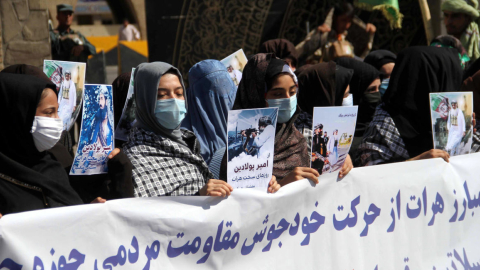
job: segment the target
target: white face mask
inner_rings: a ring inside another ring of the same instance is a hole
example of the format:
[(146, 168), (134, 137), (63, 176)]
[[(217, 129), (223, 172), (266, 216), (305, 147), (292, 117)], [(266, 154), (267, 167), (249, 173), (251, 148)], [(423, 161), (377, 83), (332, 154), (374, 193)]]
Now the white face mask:
[(52, 148), (59, 140), (61, 136), (63, 129), (63, 121), (59, 118), (53, 118), (49, 117), (35, 116), (35, 117), (31, 131), (33, 137), (34, 143), (38, 151), (41, 152)]
[(354, 95), (350, 94), (345, 98), (344, 98), (342, 102), (342, 106), (351, 106), (355, 105), (353, 103), (353, 96)]

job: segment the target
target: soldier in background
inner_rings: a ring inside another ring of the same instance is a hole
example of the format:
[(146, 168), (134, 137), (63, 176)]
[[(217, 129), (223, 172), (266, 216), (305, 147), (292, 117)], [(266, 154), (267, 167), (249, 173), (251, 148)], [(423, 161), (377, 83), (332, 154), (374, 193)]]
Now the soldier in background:
[(96, 49), (82, 34), (77, 31), (75, 31), (70, 28), (73, 20), (73, 6), (65, 4), (61, 4), (57, 6), (57, 14), (58, 26), (55, 30), (51, 29), (50, 33), (52, 54), (52, 59), (55, 60), (82, 62), (87, 62), (88, 56), (96, 53)]

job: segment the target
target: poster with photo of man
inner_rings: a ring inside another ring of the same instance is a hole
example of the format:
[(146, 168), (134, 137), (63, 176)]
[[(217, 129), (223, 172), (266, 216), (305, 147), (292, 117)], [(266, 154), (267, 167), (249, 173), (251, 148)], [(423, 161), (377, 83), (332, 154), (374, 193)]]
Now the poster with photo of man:
[(85, 63), (62, 61), (48, 60), (44, 60), (43, 72), (49, 77), (52, 82), (56, 84), (58, 95), (58, 102), (59, 106), (58, 111), (59, 116), (62, 120), (64, 129), (68, 131), (73, 125), (79, 114), (84, 90), (86, 65)]
[(72, 175), (87, 175), (108, 173), (107, 162), (107, 156), (114, 148), (114, 126), (112, 85), (94, 85), (87, 84), (85, 87), (82, 122), (79, 142), (78, 147), (70, 173)]
[(278, 108), (266, 108), (262, 109), (257, 109), (235, 110), (229, 111), (227, 130), (228, 137), (227, 166), (227, 181), (234, 189), (239, 188), (258, 188), (266, 190), (271, 179), (273, 170), (273, 163), (275, 132), (278, 112)]
[(453, 156), (470, 153), (472, 144), (473, 128), (472, 124), (473, 104), (473, 92), (442, 92), (440, 93), (430, 93), (430, 99), (432, 123), (432, 133), (434, 144), (434, 148), (446, 151), (451, 156)]
[(244, 53), (243, 49), (239, 50), (220, 61), (226, 67), (229, 74), (232, 80), (235, 84), (237, 86), (238, 86), (242, 78), (242, 76), (243, 70), (248, 61), (245, 54)]
[(321, 174), (338, 172), (342, 167), (345, 161), (351, 146), (355, 129), (358, 106), (343, 106), (339, 107), (315, 107), (313, 117), (313, 128), (311, 162), (311, 168), (316, 169)]

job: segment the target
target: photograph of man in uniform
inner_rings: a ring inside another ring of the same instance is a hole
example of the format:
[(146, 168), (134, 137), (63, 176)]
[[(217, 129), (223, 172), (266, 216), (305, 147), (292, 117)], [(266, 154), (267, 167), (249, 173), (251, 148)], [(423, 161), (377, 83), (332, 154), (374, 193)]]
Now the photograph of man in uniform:
[(108, 116), (107, 100), (109, 95), (107, 89), (102, 89), (99, 95), (97, 100), (99, 107), (98, 111), (96, 112), (92, 127), (92, 131), (90, 139), (90, 144), (97, 143), (97, 147), (101, 145), (104, 148), (111, 146), (112, 140), (113, 139), (112, 132), (112, 128), (109, 121)]
[[(264, 144), (270, 140), (270, 139), (275, 137), (275, 129), (273, 125), (272, 119), (268, 116), (261, 116), (258, 122), (258, 133), (253, 131), (250, 135), (251, 139), (246, 142), (245, 152), (250, 155), (255, 156), (260, 156), (265, 153), (266, 149), (263, 148)], [(242, 131), (242, 136), (248, 137), (246, 130)]]
[(75, 85), (71, 79), (71, 71), (66, 69), (64, 76), (64, 80), (62, 81), (58, 95), (58, 102), (59, 106), (58, 113), (63, 122), (64, 130), (67, 130), (72, 117), (72, 113), (76, 110), (76, 89)]
[(448, 134), (448, 138), (446, 148), (445, 150), (451, 155), (455, 155), (457, 152), (457, 148), (465, 135), (466, 131), (465, 118), (462, 111), (458, 108), (458, 104), (456, 100), (452, 100), (451, 104), (452, 108), (450, 110), (448, 114), (447, 126)]

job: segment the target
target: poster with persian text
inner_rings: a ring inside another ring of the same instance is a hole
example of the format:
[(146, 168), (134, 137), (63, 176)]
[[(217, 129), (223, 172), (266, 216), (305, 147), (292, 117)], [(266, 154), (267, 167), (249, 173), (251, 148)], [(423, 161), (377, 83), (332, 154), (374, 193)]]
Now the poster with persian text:
[(86, 84), (85, 89), (82, 122), (79, 142), (74, 161), (70, 173), (72, 175), (83, 175), (102, 174), (108, 172), (107, 163), (107, 155), (114, 149), (113, 110), (113, 104), (112, 85), (107, 85)]
[(311, 168), (316, 169), (321, 174), (338, 172), (342, 167), (348, 155), (352, 143), (355, 130), (358, 106), (342, 106), (338, 107), (314, 107), (312, 134)]
[(228, 159), (227, 172), (227, 181), (234, 189), (241, 188), (257, 188), (267, 190), (270, 179), (271, 181), (273, 167), (274, 145), (278, 108), (264, 108), (259, 109), (233, 110), (229, 111), (227, 131), (228, 137), (228, 148), (227, 155)]
[(63, 122), (63, 129), (69, 131), (79, 114), (85, 85), (85, 78), (86, 64), (84, 63), (64, 61), (48, 60), (44, 60), (43, 71), (56, 86), (58, 94), (58, 105), (59, 103), (58, 114)]

